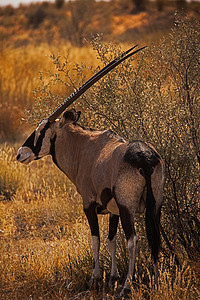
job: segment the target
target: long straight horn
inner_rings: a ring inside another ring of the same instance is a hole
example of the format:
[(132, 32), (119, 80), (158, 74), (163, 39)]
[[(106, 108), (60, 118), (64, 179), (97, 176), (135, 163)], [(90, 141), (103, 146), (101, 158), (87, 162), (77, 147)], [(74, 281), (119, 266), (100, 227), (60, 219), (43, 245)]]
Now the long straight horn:
[(66, 99), (48, 118), (48, 121), (51, 123), (55, 121), (58, 116), (78, 98), (88, 89), (95, 83), (113, 69), (122, 62), (131, 56), (135, 54), (145, 48), (145, 47), (140, 48), (132, 52), (131, 51), (139, 45), (136, 45), (129, 49), (125, 52), (119, 57), (116, 58), (95, 74), (88, 80), (79, 88)]

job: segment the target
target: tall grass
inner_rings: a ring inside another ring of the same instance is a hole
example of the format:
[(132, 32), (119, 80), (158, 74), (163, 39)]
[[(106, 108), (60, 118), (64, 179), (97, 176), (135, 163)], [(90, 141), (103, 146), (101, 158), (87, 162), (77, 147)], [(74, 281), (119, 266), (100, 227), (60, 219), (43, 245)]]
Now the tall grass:
[[(1, 246), (1, 270), (0, 281), (2, 297), (8, 294), (8, 299), (13, 297), (19, 299), (25, 297), (29, 297), (29, 292), (34, 294), (34, 289), (38, 289), (37, 284), (41, 285), (41, 289), (38, 293), (48, 292), (48, 287), (54, 284), (58, 277), (62, 282), (66, 281), (69, 285), (73, 276), (73, 269), (69, 267), (71, 263), (70, 255), (78, 259), (91, 249), (88, 245), (89, 239), (84, 239), (85, 234), (89, 236), (89, 230), (82, 212), (80, 201), (80, 197), (75, 196), (75, 190), (61, 173), (52, 165), (49, 159), (35, 164), (30, 168), (16, 165), (15, 156), (15, 150), (8, 146), (1, 147), (1, 163), (4, 162), (2, 166), (0, 175), (1, 189), (1, 200), (0, 204), (1, 216), (0, 222)], [(12, 185), (12, 193), (8, 200), (7, 193)], [(81, 244), (81, 248), (75, 245)]]
[[(118, 233), (117, 260), (120, 276), (120, 280), (112, 292), (107, 289), (107, 281), (109, 277), (111, 262), (107, 247), (108, 216), (99, 217), (102, 245), (101, 243), (100, 260), (103, 282), (98, 290), (89, 290), (89, 281), (92, 271), (93, 265), (89, 226), (82, 210), (81, 198), (68, 180), (53, 164), (50, 158), (35, 162), (28, 166), (19, 165), (15, 159), (16, 148), (6, 145), (2, 145), (0, 151), (1, 170), (0, 175), (0, 189), (1, 193), (0, 210), (0, 240), (1, 244), (0, 251), (0, 299), (114, 299), (119, 295), (127, 270), (127, 251), (125, 239), (120, 225)], [(199, 287), (199, 281), (192, 267), (186, 261), (181, 267), (177, 267), (172, 259), (169, 266), (162, 255), (160, 260), (161, 274), (159, 290), (155, 290), (153, 285), (151, 260), (147, 248), (144, 252), (144, 237), (139, 236), (139, 248), (135, 274), (130, 299), (196, 299), (200, 296)], [(139, 219), (137, 225), (137, 231), (141, 229)], [(7, 191), (11, 190), (10, 194), (7, 198)]]
[[(81, 48), (73, 47), (68, 43), (54, 47), (47, 44), (42, 44), (38, 46), (30, 45), (18, 48), (10, 48), (2, 49), (0, 55), (0, 66), (1, 64), (0, 73), (0, 141), (10, 140), (11, 141), (19, 139), (22, 131), (28, 128), (21, 127), (20, 119), (23, 118), (23, 112), (25, 108), (30, 109), (34, 101), (34, 90), (41, 82), (42, 73), (50, 78), (55, 69), (49, 57), (53, 54), (59, 55), (60, 52), (69, 62), (68, 67), (73, 70), (75, 62), (80, 64), (84, 61), (87, 61), (88, 67), (96, 63), (96, 58), (92, 48), (88, 46)], [(59, 86), (59, 93), (60, 97), (66, 97), (71, 90), (66, 86)], [(58, 88), (54, 84), (53, 89), (54, 93), (58, 92)]]
[[(120, 226), (117, 237), (117, 261), (120, 275), (120, 279), (112, 292), (107, 289), (107, 280), (109, 276), (111, 263), (106, 241), (108, 224), (107, 216), (99, 217), (102, 244), (101, 242), (100, 262), (103, 280), (99, 290), (89, 290), (89, 281), (93, 266), (89, 227), (82, 210), (81, 200), (74, 187), (53, 164), (50, 158), (36, 161), (29, 166), (22, 166), (17, 163), (15, 158), (17, 146), (2, 144), (0, 148), (0, 264), (0, 299), (115, 299), (119, 294), (126, 275), (128, 258), (126, 242)], [(70, 93), (77, 84), (78, 77), (72, 75), (79, 74), (80, 82), (92, 72), (90, 66), (97, 63), (95, 53), (88, 47), (79, 49), (68, 44), (55, 48), (42, 43), (39, 47), (27, 46), (22, 48), (2, 50), (0, 58), (1, 67), (0, 86), (1, 97), (0, 118), (1, 140), (19, 140), (19, 132), (27, 131), (27, 127), (21, 127), (18, 120), (23, 116), (22, 112), (24, 108), (29, 109), (33, 103), (33, 89), (37, 86), (34, 97), (42, 101), (46, 96), (41, 92), (57, 97), (61, 100)], [(166, 193), (166, 200), (163, 210), (165, 218), (162, 222), (170, 245), (164, 244), (160, 257), (160, 265), (161, 273), (159, 289), (154, 289), (152, 264), (144, 232), (143, 216), (136, 218), (136, 229), (139, 239), (139, 246), (130, 299), (200, 299), (199, 260), (199, 250), (195, 248), (198, 238), (195, 226), (199, 224), (199, 213), (192, 211), (188, 215), (182, 195), (175, 199), (169, 187)], [(114, 128), (126, 136), (127, 122), (131, 122), (129, 128), (129, 134), (144, 136), (142, 121), (147, 125), (155, 115), (153, 130), (160, 133), (163, 127), (156, 112), (160, 112), (161, 104), (167, 106), (171, 114), (169, 120), (161, 115), (164, 124), (169, 121), (169, 132), (177, 133), (175, 123), (171, 121), (179, 109), (177, 98), (173, 98), (179, 90), (170, 92), (170, 97), (166, 98), (166, 79), (163, 85), (159, 85), (160, 76), (156, 73), (149, 85), (144, 79), (147, 73), (145, 65), (138, 65), (138, 71), (143, 70), (141, 79), (138, 73), (136, 78), (131, 64), (127, 63), (126, 67), (122, 67), (120, 76), (114, 72), (108, 76), (105, 83), (95, 87), (87, 94), (89, 102), (91, 119), (86, 119), (89, 114), (85, 104), (85, 123), (89, 120), (97, 126), (108, 126), (109, 122), (103, 116), (91, 114), (92, 107), (95, 113), (106, 107)], [(176, 136), (182, 144), (181, 135), (163, 135), (157, 141), (166, 141), (161, 146), (171, 159), (168, 172), (173, 175), (173, 167), (179, 171), (184, 165), (186, 155), (177, 168), (173, 160), (178, 152), (186, 152), (173, 141)], [(188, 168), (184, 174), (185, 184), (178, 188), (179, 193), (187, 187), (187, 198), (192, 194), (191, 199), (196, 206), (197, 189), (192, 192), (191, 187), (198, 182), (197, 166), (192, 162), (191, 184), (187, 179)], [(178, 224), (176, 209), (172, 199), (177, 200), (177, 207), (182, 209), (181, 216), (187, 226), (187, 234), (178, 236), (178, 232), (182, 233), (181, 226), (172, 228), (171, 224)], [(119, 84), (119, 78), (127, 78), (127, 71), (131, 77), (131, 86), (123, 90)], [(103, 63), (110, 58), (110, 48), (101, 48), (99, 52)], [(167, 246), (171, 246), (179, 256), (180, 264), (178, 265), (174, 256), (170, 257)], [(173, 187), (174, 176), (167, 179), (168, 186)], [(185, 250), (180, 244), (181, 238), (187, 242)], [(187, 132), (185, 146), (190, 147)], [(62, 72), (63, 62), (67, 65), (66, 72)], [(143, 109), (140, 116), (137, 111), (140, 105)], [(146, 114), (152, 109), (153, 113), (146, 119)], [(83, 66), (82, 61), (87, 61), (88, 67)], [(188, 257), (187, 250), (195, 254)], [(170, 110), (171, 100), (175, 111)], [(52, 59), (54, 66), (48, 56), (53, 53)], [(65, 84), (66, 77), (70, 80), (69, 84)], [(187, 223), (187, 216), (193, 217)], [(159, 60), (155, 56), (154, 65)], [(126, 100), (117, 102), (117, 98)], [(44, 73), (37, 73), (41, 68)], [(63, 61), (60, 55), (60, 51), (64, 57)], [(116, 105), (120, 103), (122, 110)], [(181, 109), (181, 114), (187, 110)], [(180, 178), (176, 178), (179, 185)], [(56, 74), (53, 66), (57, 68)]]

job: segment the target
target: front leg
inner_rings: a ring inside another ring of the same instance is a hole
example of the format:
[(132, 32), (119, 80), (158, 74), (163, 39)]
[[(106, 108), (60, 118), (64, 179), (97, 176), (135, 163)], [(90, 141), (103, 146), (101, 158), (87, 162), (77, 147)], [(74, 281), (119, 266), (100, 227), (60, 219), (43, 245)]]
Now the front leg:
[(110, 277), (109, 282), (109, 288), (111, 288), (113, 284), (118, 278), (119, 276), (116, 263), (116, 255), (115, 257), (116, 251), (116, 236), (117, 228), (119, 220), (119, 216), (111, 214), (109, 218), (109, 229), (108, 242), (108, 246), (111, 256), (112, 260), (112, 264)]
[(92, 245), (94, 261), (95, 264), (91, 279), (91, 285), (93, 285), (95, 280), (97, 280), (101, 279), (101, 275), (99, 263), (99, 258), (100, 240), (99, 229), (97, 213), (96, 212), (96, 203), (94, 202), (92, 202), (87, 209), (84, 209), (84, 211), (88, 220), (91, 232), (92, 238)]

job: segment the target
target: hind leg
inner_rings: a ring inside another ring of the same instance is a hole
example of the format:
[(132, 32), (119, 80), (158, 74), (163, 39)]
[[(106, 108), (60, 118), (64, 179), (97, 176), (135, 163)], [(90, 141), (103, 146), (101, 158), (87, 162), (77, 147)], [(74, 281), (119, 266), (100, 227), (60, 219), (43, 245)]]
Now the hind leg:
[(130, 283), (132, 282), (132, 278), (134, 269), (135, 260), (137, 252), (137, 247), (138, 239), (135, 232), (134, 225), (134, 217), (125, 206), (121, 205), (117, 205), (119, 206), (120, 217), (122, 225), (128, 244), (129, 260), (128, 267), (128, 271), (125, 283), (124, 284), (123, 289), (120, 295), (121, 296), (123, 296), (129, 289), (130, 291)]
[(119, 221), (119, 216), (111, 214), (109, 218), (109, 229), (108, 242), (108, 246), (111, 256), (112, 260), (112, 264), (110, 277), (109, 282), (109, 287), (113, 286), (112, 285), (116, 280), (119, 277), (116, 262), (116, 255), (115, 257), (116, 251), (116, 236), (117, 228)]

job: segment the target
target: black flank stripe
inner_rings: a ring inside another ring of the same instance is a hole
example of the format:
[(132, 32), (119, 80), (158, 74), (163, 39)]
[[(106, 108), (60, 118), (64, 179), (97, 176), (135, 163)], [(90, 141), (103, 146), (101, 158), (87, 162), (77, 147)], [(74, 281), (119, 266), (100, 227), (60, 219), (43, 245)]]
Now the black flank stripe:
[(51, 139), (50, 143), (51, 141), (50, 153), (49, 153), (52, 157), (53, 161), (58, 168), (63, 172), (62, 168), (59, 166), (56, 158), (55, 144), (57, 136), (55, 135), (53, 139)]

